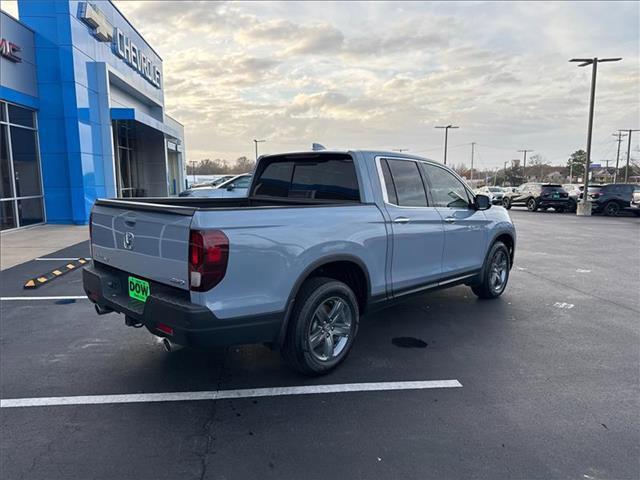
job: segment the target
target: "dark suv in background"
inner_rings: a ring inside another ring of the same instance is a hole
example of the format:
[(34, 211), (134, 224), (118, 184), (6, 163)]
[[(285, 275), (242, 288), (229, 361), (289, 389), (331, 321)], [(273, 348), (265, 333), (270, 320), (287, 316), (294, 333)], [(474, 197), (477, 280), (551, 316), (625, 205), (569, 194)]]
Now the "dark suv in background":
[(525, 183), (519, 187), (519, 192), (510, 198), (510, 205), (521, 205), (526, 206), (528, 210), (533, 212), (539, 209), (544, 210), (552, 207), (556, 211), (561, 213), (572, 208), (573, 202), (570, 200), (569, 195), (562, 185), (556, 184), (530, 183)]
[(592, 203), (592, 213), (600, 213), (610, 216), (615, 216), (624, 211), (631, 211), (640, 216), (640, 210), (631, 207), (631, 203), (635, 192), (640, 192), (640, 185), (636, 184), (610, 184), (599, 187), (597, 191), (593, 191), (589, 187), (589, 196)]

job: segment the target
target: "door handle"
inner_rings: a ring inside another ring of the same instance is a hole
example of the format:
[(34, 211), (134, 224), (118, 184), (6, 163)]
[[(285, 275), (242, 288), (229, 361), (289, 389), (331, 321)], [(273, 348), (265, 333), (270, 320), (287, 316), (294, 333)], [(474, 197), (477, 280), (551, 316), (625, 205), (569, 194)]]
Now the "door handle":
[(406, 224), (410, 222), (410, 219), (406, 217), (398, 217), (394, 219), (393, 222), (399, 224)]
[(456, 222), (456, 221), (455, 217), (450, 217), (452, 216), (448, 217), (447, 217), (443, 220), (446, 220), (444, 221), (451, 224)]

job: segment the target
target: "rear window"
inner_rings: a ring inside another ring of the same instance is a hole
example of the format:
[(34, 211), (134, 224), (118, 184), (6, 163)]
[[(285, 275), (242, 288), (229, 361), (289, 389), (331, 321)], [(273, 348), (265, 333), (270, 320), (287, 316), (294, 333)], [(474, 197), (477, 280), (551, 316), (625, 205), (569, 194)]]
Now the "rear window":
[(359, 188), (354, 164), (350, 157), (341, 156), (318, 155), (310, 158), (306, 157), (275, 159), (266, 165), (262, 171), (257, 173), (258, 177), (253, 193), (254, 196), (262, 196), (322, 200), (349, 201), (360, 201)]
[(563, 185), (542, 185), (542, 190), (546, 192), (564, 191), (564, 188), (561, 186)]

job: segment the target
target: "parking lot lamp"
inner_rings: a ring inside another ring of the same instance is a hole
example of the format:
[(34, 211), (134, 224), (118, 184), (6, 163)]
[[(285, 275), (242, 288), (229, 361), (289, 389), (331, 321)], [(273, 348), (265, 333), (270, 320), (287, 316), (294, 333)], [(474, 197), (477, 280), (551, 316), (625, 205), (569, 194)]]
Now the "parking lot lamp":
[(262, 139), (261, 140), (253, 139), (253, 141), (255, 145), (255, 159), (257, 162), (258, 158), (258, 144), (261, 143), (266, 142), (266, 140)]
[(597, 68), (598, 63), (603, 62), (612, 62), (621, 60), (621, 57), (600, 59), (595, 58), (575, 58), (570, 60), (570, 62), (579, 62), (579, 67), (592, 65), (592, 73), (590, 99), (589, 118), (588, 124), (587, 141), (585, 169), (584, 180), (584, 192), (582, 200), (577, 206), (576, 215), (583, 216), (591, 216), (591, 203), (588, 198), (588, 191), (591, 149), (594, 109)]
[(448, 130), (451, 129), (455, 129), (459, 128), (459, 126), (449, 125), (445, 126), (437, 126), (434, 128), (439, 129), (445, 129), (445, 134), (444, 155), (444, 165), (448, 164), (447, 163), (447, 152), (448, 134)]

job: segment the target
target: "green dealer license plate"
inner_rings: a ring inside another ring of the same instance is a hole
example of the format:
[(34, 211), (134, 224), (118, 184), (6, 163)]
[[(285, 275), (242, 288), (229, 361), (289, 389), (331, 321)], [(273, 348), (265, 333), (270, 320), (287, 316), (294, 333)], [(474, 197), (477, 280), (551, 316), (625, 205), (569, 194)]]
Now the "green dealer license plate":
[(128, 279), (128, 284), (129, 296), (140, 301), (145, 302), (148, 297), (150, 293), (150, 287), (149, 282), (129, 276)]

